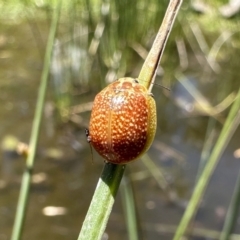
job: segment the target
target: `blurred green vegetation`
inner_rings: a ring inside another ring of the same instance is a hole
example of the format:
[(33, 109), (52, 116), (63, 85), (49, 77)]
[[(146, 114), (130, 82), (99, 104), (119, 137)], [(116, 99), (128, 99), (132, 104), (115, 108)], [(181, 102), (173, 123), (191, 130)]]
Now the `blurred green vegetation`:
[[(69, 119), (85, 127), (88, 123), (80, 118), (88, 111), (92, 108), (90, 103), (97, 92), (110, 82), (120, 77), (127, 76), (137, 76), (159, 27), (169, 1), (148, 0), (116, 1), (105, 0), (79, 1), (81, 0), (70, 1), (64, 0), (63, 3), (58, 31), (58, 36), (55, 42), (51, 74), (51, 86), (54, 93), (57, 108), (62, 121), (67, 122)], [(201, 1), (209, 4), (209, 11), (205, 13), (198, 13), (191, 8), (191, 1), (184, 1), (166, 47), (159, 72), (158, 83), (170, 87), (177, 84), (177, 77), (179, 73), (184, 77), (192, 74), (205, 89), (204, 96), (208, 97), (207, 107), (215, 106), (238, 88), (240, 76), (239, 69), (240, 41), (240, 14), (228, 19), (220, 15), (219, 9), (223, 4), (227, 4), (227, 0), (214, 0), (210, 1)], [(15, 29), (25, 27), (30, 27), (39, 52), (38, 59), (42, 61), (52, 14), (52, 6), (55, 1), (40, 0), (32, 1), (6, 0), (0, 2), (0, 27), (6, 29), (11, 28)], [(178, 119), (175, 114), (163, 117), (166, 112), (160, 107), (168, 101), (159, 101), (159, 88), (155, 96), (159, 111), (159, 121), (160, 129), (167, 131), (164, 127), (174, 118)], [(198, 134), (205, 134), (204, 129), (198, 129)], [(199, 111), (196, 115), (204, 115), (204, 111)], [(227, 110), (220, 117), (225, 118)], [(2, 84), (7, 84), (2, 77)], [(215, 143), (213, 139), (209, 148)], [(221, 120), (220, 122), (217, 127), (221, 126)], [(4, 31), (0, 36), (4, 36)]]
[[(86, 83), (96, 87), (97, 85), (101, 88), (107, 83), (112, 81), (117, 78), (126, 75), (136, 76), (145, 56), (149, 49), (158, 29), (167, 5), (168, 1), (161, 1), (161, 3), (155, 0), (143, 1), (110, 1), (106, 0), (102, 1), (82, 1), (77, 0), (73, 1), (63, 1), (60, 26), (58, 38), (63, 60), (60, 64), (70, 72), (64, 73), (73, 85), (64, 87), (70, 91), (74, 85)], [(231, 19), (226, 19), (221, 16), (219, 12), (219, 7), (227, 2), (215, 0), (210, 3), (205, 1), (209, 7), (209, 11), (205, 14), (200, 14), (194, 11), (191, 6), (191, 1), (184, 1), (184, 2), (168, 43), (161, 65), (163, 66), (165, 74), (163, 80), (164, 85), (171, 85), (171, 81), (174, 77), (176, 70), (185, 71), (189, 68), (199, 68), (197, 61), (202, 58), (209, 58), (210, 54), (217, 54), (215, 61), (224, 62), (230, 56), (238, 51), (240, 45), (238, 32), (240, 19), (238, 15)], [(7, 24), (18, 24), (22, 21), (33, 19), (49, 24), (52, 8), (54, 1), (33, 0), (23, 1), (12, 0), (8, 1), (1, 1), (0, 6), (1, 14), (0, 19)], [(186, 53), (189, 54), (188, 65), (183, 67), (178, 54), (181, 43), (185, 45)], [(216, 43), (217, 39), (225, 36), (229, 35), (217, 53), (212, 51)], [(78, 67), (78, 73), (73, 73), (73, 62), (79, 60), (85, 59)], [(77, 48), (80, 54), (79, 59), (75, 59), (71, 47)], [(192, 61), (192, 55), (202, 55), (196, 60)], [(96, 77), (101, 81), (97, 83), (89, 80), (96, 79)], [(206, 41), (202, 42), (201, 36)]]

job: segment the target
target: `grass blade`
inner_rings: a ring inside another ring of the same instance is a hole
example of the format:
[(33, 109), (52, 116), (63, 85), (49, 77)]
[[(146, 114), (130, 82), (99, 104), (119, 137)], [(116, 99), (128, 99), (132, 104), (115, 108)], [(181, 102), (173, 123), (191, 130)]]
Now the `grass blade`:
[(125, 169), (125, 165), (117, 165), (109, 163), (106, 163), (103, 170), (101, 177), (98, 183), (94, 194), (87, 214), (83, 223), (83, 226), (79, 235), (78, 240), (96, 240), (101, 239), (105, 229), (109, 216), (110, 215), (117, 191), (123, 175)]
[(139, 240), (140, 238), (138, 234), (139, 232), (137, 218), (135, 202), (133, 189), (132, 186), (131, 179), (128, 177), (130, 176), (125, 176), (123, 179), (120, 190), (121, 190), (121, 195), (124, 208), (125, 217), (128, 231), (128, 239), (131, 240)]
[(26, 161), (26, 167), (23, 176), (22, 181), (15, 219), (12, 233), (11, 240), (18, 240), (21, 238), (24, 221), (25, 218), (30, 186), (34, 163), (39, 134), (42, 115), (43, 111), (44, 101), (46, 93), (48, 76), (50, 67), (53, 45), (60, 13), (61, 1), (58, 1), (57, 7), (54, 10), (54, 12), (50, 30), (44, 61), (43, 71), (42, 73), (41, 80), (36, 108), (32, 129), (29, 147), (29, 154)]
[(238, 177), (235, 187), (234, 192), (232, 198), (227, 214), (224, 224), (222, 233), (220, 239), (221, 240), (228, 240), (233, 229), (234, 225), (236, 222), (239, 211), (240, 197), (240, 171)]
[(174, 237), (174, 240), (178, 240), (182, 238), (188, 227), (189, 223), (194, 215), (208, 183), (218, 161), (234, 132), (239, 124), (239, 117), (236, 117), (240, 110), (240, 88), (235, 101), (232, 106), (228, 116), (219, 137), (214, 147), (207, 164), (200, 177), (193, 192), (192, 196), (190, 200), (187, 208), (182, 218)]
[(152, 47), (143, 65), (139, 75), (138, 78), (140, 83), (146, 87), (151, 93), (151, 87), (152, 89), (151, 83), (154, 83), (156, 72), (162, 56), (164, 51), (165, 46), (172, 28), (174, 21), (182, 2), (182, 0), (172, 0), (169, 4), (161, 26), (155, 39)]

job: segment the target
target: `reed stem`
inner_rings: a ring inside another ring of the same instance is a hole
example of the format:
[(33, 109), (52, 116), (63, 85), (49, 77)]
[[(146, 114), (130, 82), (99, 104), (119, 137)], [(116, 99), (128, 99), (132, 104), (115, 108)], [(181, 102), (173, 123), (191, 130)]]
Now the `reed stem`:
[(26, 161), (26, 166), (23, 174), (20, 192), (18, 201), (16, 214), (12, 233), (11, 240), (17, 240), (21, 239), (22, 232), (25, 218), (27, 209), (27, 204), (29, 197), (29, 193), (33, 170), (36, 151), (40, 129), (41, 122), (44, 104), (45, 97), (47, 88), (48, 77), (50, 68), (53, 46), (57, 28), (59, 16), (60, 16), (61, 0), (57, 1), (57, 5), (54, 9), (54, 11), (49, 35), (46, 50), (43, 69), (41, 79), (36, 107), (33, 124), (31, 134), (29, 148), (29, 154)]

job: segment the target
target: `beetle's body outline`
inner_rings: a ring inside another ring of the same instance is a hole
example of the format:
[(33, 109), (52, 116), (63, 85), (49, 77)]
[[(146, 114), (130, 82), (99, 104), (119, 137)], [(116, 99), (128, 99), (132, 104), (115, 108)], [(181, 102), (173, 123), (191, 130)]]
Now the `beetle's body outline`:
[(156, 105), (151, 93), (149, 93), (145, 87), (138, 83), (138, 79), (128, 78), (122, 78), (109, 85), (96, 95), (93, 105), (89, 128), (89, 134), (88, 138), (91, 144), (100, 155), (109, 162), (117, 164), (124, 164), (134, 160), (139, 157), (148, 150), (154, 138), (156, 129)]

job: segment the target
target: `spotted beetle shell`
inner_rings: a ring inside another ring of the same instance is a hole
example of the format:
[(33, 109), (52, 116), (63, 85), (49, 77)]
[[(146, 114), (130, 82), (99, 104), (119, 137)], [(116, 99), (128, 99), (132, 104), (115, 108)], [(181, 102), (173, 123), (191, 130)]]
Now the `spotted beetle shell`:
[(148, 150), (154, 138), (156, 130), (156, 108), (155, 101), (151, 95), (144, 86), (140, 85), (136, 79), (130, 78), (122, 78), (108, 86), (96, 95), (93, 105), (90, 121), (89, 132), (89, 139), (92, 145), (101, 156), (109, 162), (116, 164), (124, 164), (136, 159)]

